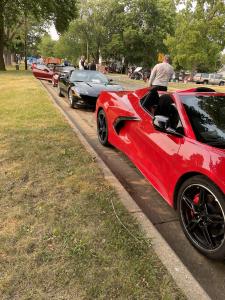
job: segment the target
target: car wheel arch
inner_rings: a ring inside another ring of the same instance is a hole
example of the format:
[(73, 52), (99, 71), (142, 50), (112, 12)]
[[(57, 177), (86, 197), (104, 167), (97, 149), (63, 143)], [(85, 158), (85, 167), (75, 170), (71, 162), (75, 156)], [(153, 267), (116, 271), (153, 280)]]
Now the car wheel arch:
[(102, 109), (104, 112), (104, 108), (102, 107), (98, 107), (97, 116)]
[(200, 175), (205, 177), (207, 179), (211, 181), (212, 181), (209, 177), (199, 172), (190, 172), (183, 174), (178, 180), (175, 186), (173, 196), (173, 206), (176, 211), (177, 209), (178, 198), (177, 198), (180, 188), (184, 182), (192, 177)]

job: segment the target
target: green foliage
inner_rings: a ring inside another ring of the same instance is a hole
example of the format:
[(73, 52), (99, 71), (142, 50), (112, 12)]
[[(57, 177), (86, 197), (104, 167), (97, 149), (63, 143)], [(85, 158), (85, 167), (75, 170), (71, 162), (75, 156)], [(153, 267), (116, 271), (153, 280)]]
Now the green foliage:
[(150, 0), (125, 0), (121, 1), (111, 0), (106, 1), (104, 0), (88, 0), (80, 4), (80, 18), (71, 24), (67, 32), (59, 41), (59, 45), (56, 45), (57, 53), (68, 57), (72, 55), (71, 50), (65, 51), (60, 45), (64, 39), (69, 43), (73, 40), (73, 52), (77, 59), (81, 54), (86, 54), (88, 45), (90, 55), (98, 61), (100, 52), (105, 59), (112, 59), (110, 58), (120, 59), (124, 58), (126, 64), (131, 63), (140, 63), (150, 65), (155, 64), (158, 53), (167, 50), (163, 42), (168, 33), (172, 33), (174, 29), (175, 10), (175, 6), (172, 0), (162, 0), (158, 1)]
[(225, 45), (224, 27), (225, 25), (225, 10), (224, 1), (219, 0), (213, 1), (190, 1), (185, 2), (185, 8), (178, 13), (176, 19), (177, 24), (174, 36), (167, 36), (166, 45), (167, 45), (172, 55), (174, 64), (178, 69), (181, 68), (188, 69), (194, 71), (213, 71), (217, 70), (220, 58), (220, 53), (223, 49)]
[[(15, 40), (25, 43), (24, 41), (28, 39), (29, 42), (29, 37), (33, 33), (27, 28), (31, 28), (28, 23), (30, 19), (35, 20), (41, 24), (44, 22), (54, 22), (57, 29), (60, 33), (64, 32), (67, 28), (71, 20), (73, 20), (77, 15), (77, 0), (63, 0), (65, 1), (57, 0), (41, 0), (37, 1), (25, 0), (2, 0), (0, 3), (0, 71), (5, 69), (3, 58), (3, 52), (4, 48), (9, 49), (7, 47), (16, 48), (16, 43), (14, 44)], [(33, 35), (32, 40), (35, 36)]]
[(41, 40), (41, 41), (38, 47), (39, 52), (42, 56), (47, 57), (54, 57), (55, 54), (54, 51), (55, 44), (56, 42), (52, 40), (50, 36), (46, 34)]

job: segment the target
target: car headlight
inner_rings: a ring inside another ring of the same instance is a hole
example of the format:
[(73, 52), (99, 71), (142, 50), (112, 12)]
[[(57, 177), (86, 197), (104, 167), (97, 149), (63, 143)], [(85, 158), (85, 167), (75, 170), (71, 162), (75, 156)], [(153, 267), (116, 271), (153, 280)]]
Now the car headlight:
[(81, 98), (80, 95), (77, 90), (73, 89), (71, 89), (73, 96), (77, 98)]
[(75, 90), (80, 96), (80, 94), (84, 95), (88, 95), (88, 91), (85, 90), (85, 89), (78, 87), (77, 86)]

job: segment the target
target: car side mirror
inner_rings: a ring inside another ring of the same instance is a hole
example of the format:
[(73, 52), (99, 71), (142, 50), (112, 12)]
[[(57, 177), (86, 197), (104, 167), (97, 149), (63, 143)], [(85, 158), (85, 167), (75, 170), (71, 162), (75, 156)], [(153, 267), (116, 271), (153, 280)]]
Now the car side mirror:
[(166, 132), (167, 128), (169, 128), (169, 118), (162, 115), (156, 115), (153, 120), (153, 125), (157, 131), (158, 130), (161, 131)]
[(156, 115), (153, 120), (153, 125), (156, 130), (164, 132), (170, 134), (180, 137), (184, 137), (183, 136), (182, 134), (178, 132), (174, 129), (170, 127), (170, 121), (169, 117), (166, 117), (162, 115)]

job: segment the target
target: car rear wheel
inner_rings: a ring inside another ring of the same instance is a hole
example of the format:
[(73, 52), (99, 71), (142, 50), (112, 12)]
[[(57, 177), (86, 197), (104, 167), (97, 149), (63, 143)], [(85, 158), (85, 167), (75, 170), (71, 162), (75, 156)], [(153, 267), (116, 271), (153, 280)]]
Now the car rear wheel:
[(219, 85), (220, 86), (224, 86), (224, 82), (220, 82)]
[(203, 254), (212, 259), (221, 260), (225, 258), (225, 199), (224, 194), (219, 189), (219, 188), (206, 178), (203, 176), (199, 175), (194, 177), (193, 177), (184, 182), (179, 191), (178, 196), (178, 207), (180, 222), (183, 230), (186, 236), (195, 248), (196, 247)]
[(208, 81), (206, 80), (205, 79), (203, 83), (206, 85), (208, 84)]
[(98, 138), (100, 142), (103, 146), (108, 146), (110, 145), (108, 141), (108, 126), (106, 117), (105, 113), (103, 109), (102, 109), (98, 112), (97, 121), (97, 130)]

